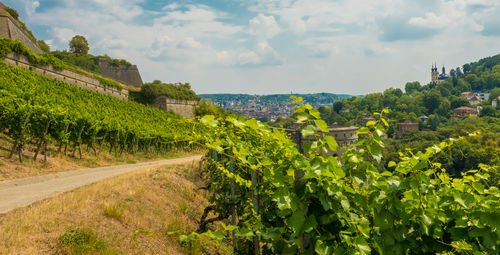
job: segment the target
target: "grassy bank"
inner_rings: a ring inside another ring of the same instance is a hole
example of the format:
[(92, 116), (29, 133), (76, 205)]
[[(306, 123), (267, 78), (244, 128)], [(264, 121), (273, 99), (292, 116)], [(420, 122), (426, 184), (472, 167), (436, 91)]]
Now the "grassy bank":
[(208, 241), (201, 243), (188, 250), (178, 243), (177, 236), (196, 230), (198, 221), (207, 203), (205, 191), (197, 190), (201, 185), (199, 178), (199, 162), (192, 162), (188, 164), (142, 170), (107, 180), (75, 190), (11, 212), (0, 218), (0, 254), (129, 254), (183, 254), (190, 253), (207, 254), (228, 254), (228, 249), (220, 248), (218, 244)]

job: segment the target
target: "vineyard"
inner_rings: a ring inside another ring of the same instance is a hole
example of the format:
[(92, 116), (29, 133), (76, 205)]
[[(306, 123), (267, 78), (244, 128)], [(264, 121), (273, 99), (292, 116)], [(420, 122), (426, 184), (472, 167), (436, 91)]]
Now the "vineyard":
[[(358, 130), (359, 140), (340, 157), (329, 156), (328, 151), (336, 151), (339, 147), (334, 138), (320, 133), (329, 131), (326, 122), (321, 120), (319, 111), (308, 105), (298, 106), (295, 111), (297, 122), (302, 123), (302, 136), (315, 140), (304, 145), (300, 153), (284, 131), (272, 129), (254, 119), (246, 120), (234, 115), (225, 118), (205, 117), (199, 122), (179, 118), (151, 107), (82, 89), (66, 83), (49, 79), (28, 70), (0, 63), (0, 128), (11, 143), (10, 157), (17, 156), (22, 163), (23, 149), (33, 148), (35, 160), (39, 154), (47, 157), (49, 144), (55, 151), (81, 158), (83, 146), (96, 154), (105, 149), (117, 154), (142, 152), (153, 153), (194, 145), (204, 146), (210, 150), (205, 158), (207, 187), (211, 191), (210, 206), (205, 209), (197, 232), (187, 235), (180, 235), (180, 240), (188, 246), (194, 245), (198, 239), (206, 236), (231, 243), (237, 254), (498, 254), (500, 247), (500, 194), (498, 179), (498, 166), (480, 165), (463, 173), (460, 178), (451, 176), (437, 159), (462, 145), (463, 138), (450, 139), (420, 152), (405, 151), (399, 153), (400, 161), (382, 164), (384, 143), (380, 136), (387, 131), (386, 111), (377, 114), (378, 120)], [(225, 231), (211, 229), (211, 223), (223, 220)], [(302, 99), (298, 98), (293, 102), (299, 104)]]
[(191, 133), (201, 127), (196, 123), (139, 103), (122, 100), (80, 88), (63, 82), (50, 79), (34, 73), (29, 70), (0, 63), (0, 130), (5, 133), (12, 145), (9, 158), (17, 154), (21, 163), (24, 148), (31, 145), (35, 149), (34, 160), (42, 153), (46, 158), (48, 144), (54, 144), (57, 148), (57, 152), (67, 154), (70, 149), (74, 157), (82, 157), (82, 146), (86, 145), (95, 155), (105, 148), (118, 154), (141, 151), (151, 153), (166, 151), (176, 147), (191, 146)]
[[(367, 122), (367, 126), (358, 130), (359, 141), (347, 149), (341, 158), (326, 155), (328, 150), (337, 150), (338, 146), (334, 138), (326, 135), (320, 135), (320, 131), (327, 132), (326, 123), (320, 119), (319, 112), (308, 105), (296, 108), (297, 121), (304, 124), (302, 136), (316, 138), (303, 148), (305, 153), (300, 153), (284, 132), (272, 130), (255, 120), (247, 120), (230, 117), (217, 119), (209, 115), (201, 120), (210, 130), (206, 146), (211, 150), (206, 156), (208, 187), (212, 193), (211, 206), (207, 207), (201, 221), (200, 229), (195, 233), (179, 237), (188, 247), (196, 245), (198, 239), (208, 237), (232, 243), (236, 254), (499, 254), (500, 245), (500, 191), (498, 187), (498, 167), (481, 164), (477, 168), (463, 173), (460, 178), (451, 177), (436, 159), (454, 148), (459, 148), (463, 138), (447, 140), (416, 154), (409, 150), (400, 153), (400, 161), (382, 165), (382, 149), (384, 145), (380, 135), (387, 131), (386, 109), (377, 115), (379, 120)], [(209, 229), (206, 224), (222, 220), (225, 231)], [(208, 219), (211, 210), (216, 216)], [(207, 133), (200, 133), (198, 137), (205, 137)]]

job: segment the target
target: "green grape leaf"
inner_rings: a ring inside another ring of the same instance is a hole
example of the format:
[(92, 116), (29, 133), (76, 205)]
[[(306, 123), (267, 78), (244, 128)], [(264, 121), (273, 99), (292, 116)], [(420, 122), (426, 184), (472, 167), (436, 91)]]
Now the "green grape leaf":
[(307, 125), (306, 127), (301, 130), (301, 133), (304, 138), (315, 134), (316, 133), (316, 129), (315, 127), (311, 125)]

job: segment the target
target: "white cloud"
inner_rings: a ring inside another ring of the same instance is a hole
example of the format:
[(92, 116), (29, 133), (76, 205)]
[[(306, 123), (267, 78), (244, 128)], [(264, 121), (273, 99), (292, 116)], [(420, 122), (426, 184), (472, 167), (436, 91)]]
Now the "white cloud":
[(444, 16), (437, 16), (435, 13), (431, 12), (425, 14), (425, 17), (414, 17), (409, 20), (408, 23), (414, 25), (433, 28), (441, 28), (446, 27), (449, 23), (450, 21)]
[(193, 38), (191, 37), (186, 37), (188, 38), (184, 38), (181, 42), (180, 41), (177, 45), (178, 48), (188, 49), (192, 49), (199, 48), (201, 44)]
[(227, 66), (251, 67), (262, 66), (270, 66), (279, 65), (283, 63), (283, 59), (279, 55), (266, 41), (260, 41), (255, 45), (254, 49), (250, 50), (246, 49), (236, 50), (226, 50), (215, 53), (215, 58), (218, 63)]
[(94, 46), (100, 48), (101, 48), (104, 50), (110, 49), (108, 50), (115, 49), (126, 49), (129, 45), (130, 44), (126, 41), (122, 39), (115, 39), (109, 38), (105, 38), (101, 40)]
[(38, 1), (32, 1), (31, 3), (27, 3), (26, 8), (27, 15), (29, 16), (33, 15), (36, 11), (36, 9), (40, 6), (40, 2)]
[(258, 15), (249, 21), (249, 30), (250, 34), (254, 35), (258, 38), (263, 39), (269, 39), (273, 37), (280, 32), (280, 29), (273, 16), (266, 16), (262, 14), (258, 14)]
[[(382, 91), (388, 86), (403, 86), (407, 80), (419, 80), (424, 83), (429, 80), (428, 65), (436, 61), (450, 67), (455, 66), (497, 53), (500, 31), (500, 0), (447, 0), (425, 1), (385, 0), (372, 1), (360, 0), (271, 0), (239, 1), (244, 7), (233, 13), (225, 8), (223, 12), (211, 1), (174, 1), (151, 8), (150, 2), (143, 0), (62, 0), (40, 1), (41, 8), (32, 4), (39, 1), (29, 0), (2, 0), (7, 4), (19, 10), (23, 19), (41, 40), (51, 41), (51, 49), (67, 49), (69, 40), (76, 34), (84, 35), (89, 41), (91, 54), (107, 54), (113, 57), (124, 58), (138, 65), (145, 81), (156, 79), (167, 81), (189, 81), (197, 92), (245, 92), (249, 93), (290, 92), (316, 92), (363, 93), (371, 91)], [(31, 16), (27, 15), (29, 7), (33, 10)], [(386, 33), (391, 40), (382, 38)]]
[(61, 44), (66, 44), (67, 46), (69, 42), (77, 33), (75, 32), (71, 29), (67, 28), (53, 27), (52, 30), (53, 35), (54, 35), (56, 40)]

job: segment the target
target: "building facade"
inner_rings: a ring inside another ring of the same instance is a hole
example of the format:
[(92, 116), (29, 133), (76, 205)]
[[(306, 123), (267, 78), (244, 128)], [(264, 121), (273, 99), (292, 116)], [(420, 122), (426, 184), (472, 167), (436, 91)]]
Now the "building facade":
[(412, 123), (410, 119), (406, 119), (405, 122), (399, 123), (398, 124), (398, 128), (397, 137), (401, 137), (403, 133), (411, 131), (418, 131), (419, 129), (419, 123)]

